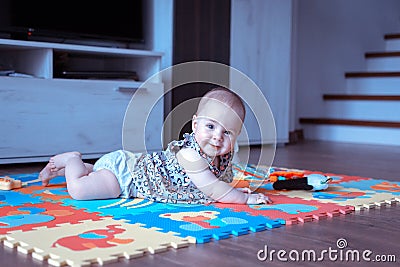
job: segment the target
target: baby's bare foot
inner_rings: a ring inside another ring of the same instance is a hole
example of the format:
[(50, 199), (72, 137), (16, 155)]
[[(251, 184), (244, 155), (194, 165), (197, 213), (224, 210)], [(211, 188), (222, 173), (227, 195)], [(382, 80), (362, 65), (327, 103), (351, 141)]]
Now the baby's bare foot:
[(47, 186), (52, 178), (54, 178), (58, 176), (63, 176), (64, 174), (64, 170), (62, 169), (57, 171), (53, 171), (53, 165), (49, 162), (42, 170), (39, 174), (39, 178), (41, 179), (42, 183), (43, 186)]
[(51, 171), (56, 172), (64, 168), (65, 168), (66, 165), (69, 159), (76, 157), (81, 158), (81, 154), (78, 152), (66, 152), (68, 153), (59, 154), (50, 158), (49, 162), (51, 170)]

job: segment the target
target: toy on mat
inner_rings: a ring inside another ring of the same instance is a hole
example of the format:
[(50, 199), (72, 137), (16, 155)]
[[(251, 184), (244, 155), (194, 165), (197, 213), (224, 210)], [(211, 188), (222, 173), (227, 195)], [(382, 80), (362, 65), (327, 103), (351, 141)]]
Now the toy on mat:
[(25, 182), (20, 181), (22, 180), (14, 179), (8, 176), (3, 176), (5, 177), (0, 177), (0, 190), (10, 190), (20, 188), (23, 186), (25, 186), (30, 183), (39, 182), (40, 180), (40, 178), (31, 181)]
[(273, 183), (273, 188), (276, 190), (309, 190), (318, 191), (327, 189), (329, 181), (333, 179), (332, 178), (319, 174), (311, 174), (305, 177), (295, 178), (287, 180), (279, 180)]
[(285, 180), (290, 179), (299, 178), (304, 176), (304, 173), (299, 171), (273, 171), (269, 176), (269, 181), (271, 182), (275, 182), (279, 180)]

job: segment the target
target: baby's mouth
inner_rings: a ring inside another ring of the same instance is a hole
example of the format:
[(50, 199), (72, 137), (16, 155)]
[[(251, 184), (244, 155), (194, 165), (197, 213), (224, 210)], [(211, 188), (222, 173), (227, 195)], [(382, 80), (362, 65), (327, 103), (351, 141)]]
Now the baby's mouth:
[(210, 145), (212, 148), (217, 150), (218, 148), (219, 150), (219, 146), (211, 144)]

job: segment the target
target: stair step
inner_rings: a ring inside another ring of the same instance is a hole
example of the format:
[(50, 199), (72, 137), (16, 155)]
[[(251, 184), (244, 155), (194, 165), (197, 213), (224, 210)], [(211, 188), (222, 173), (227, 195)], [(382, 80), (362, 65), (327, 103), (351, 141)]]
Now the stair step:
[(396, 51), (400, 50), (400, 39), (388, 39), (386, 40), (385, 41), (385, 50), (388, 51)]
[(314, 124), (302, 124), (302, 128), (304, 133), (304, 138), (312, 140), (320, 140), (342, 142), (347, 142), (365, 144), (370, 144), (389, 145), (391, 146), (396, 145), (400, 146), (400, 132), (398, 128), (365, 127), (342, 125)]
[(385, 52), (369, 52), (365, 53), (365, 58), (376, 58), (394, 57), (400, 57), (400, 51), (389, 51)]
[(400, 72), (398, 71), (384, 71), (380, 72), (346, 72), (345, 74), (345, 78), (383, 78), (400, 77)]
[(398, 33), (390, 33), (392, 34), (388, 34), (384, 35), (384, 39), (386, 44), (386, 49), (387, 51), (396, 50), (400, 50), (400, 34)]
[(350, 78), (347, 78), (345, 82), (346, 89), (346, 93), (351, 94), (369, 94), (373, 95), (377, 94), (382, 95), (396, 95), (400, 93), (400, 81), (399, 77), (354, 77)]
[(326, 118), (301, 118), (300, 117), (299, 122), (305, 124), (318, 124), (339, 125), (358, 126), (375, 127), (396, 128), (400, 128), (400, 122), (388, 121), (381, 121), (359, 120), (344, 119)]
[(400, 95), (375, 95), (347, 94), (324, 94), (323, 97), (324, 100), (357, 100), (386, 101), (400, 101)]
[(323, 110), (319, 112), (318, 117), (300, 117), (299, 122), (304, 130), (304, 136), (308, 139), (362, 143), (373, 144), (400, 145), (400, 114), (398, 110), (400, 98), (400, 33), (393, 33), (384, 35), (385, 43), (385, 51), (371, 51), (364, 54), (366, 62), (366, 68), (361, 71), (349, 71), (344, 74), (346, 81), (346, 87), (339, 91), (323, 94)]
[(370, 53), (365, 55), (366, 59), (366, 71), (369, 72), (398, 72), (400, 69), (400, 52), (389, 52), (389, 54), (385, 54), (379, 52), (379, 55), (378, 53), (374, 54)]
[(400, 39), (400, 33), (391, 33), (389, 34), (385, 34), (384, 37), (385, 40), (396, 39)]
[(376, 121), (400, 121), (400, 112), (398, 112), (400, 105), (400, 101), (363, 100), (344, 100), (339, 99), (335, 100), (324, 100), (322, 110), (317, 114), (311, 115), (300, 115), (300, 117), (311, 117), (334, 118), (338, 118), (347, 120)]

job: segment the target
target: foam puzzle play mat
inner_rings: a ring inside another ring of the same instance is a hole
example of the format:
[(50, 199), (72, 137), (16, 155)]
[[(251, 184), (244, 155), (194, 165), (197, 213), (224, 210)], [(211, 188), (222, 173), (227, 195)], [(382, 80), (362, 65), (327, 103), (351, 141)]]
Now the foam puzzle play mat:
[[(117, 261), (121, 258), (131, 259), (174, 249), (180, 249), (193, 245), (268, 230), (291, 224), (308, 223), (330, 217), (344, 216), (355, 211), (397, 204), (400, 200), (400, 183), (391, 181), (313, 171), (282, 168), (234, 164), (235, 179), (233, 183), (237, 187), (257, 188), (257, 192), (264, 192), (273, 200), (273, 204), (241, 205), (216, 203), (208, 205), (163, 204), (141, 199), (120, 199), (77, 201), (70, 198), (67, 192), (64, 177), (58, 177), (52, 180), (50, 186), (43, 187), (38, 179), (38, 173), (23, 174), (0, 178), (3, 190), (0, 190), (0, 241), (5, 246), (17, 248), (18, 252), (55, 266), (89, 266), (93, 264), (105, 264)], [(327, 178), (318, 184), (309, 182), (316, 175)], [(283, 189), (286, 183), (291, 190)], [(322, 189), (317, 186), (330, 184)]]

